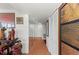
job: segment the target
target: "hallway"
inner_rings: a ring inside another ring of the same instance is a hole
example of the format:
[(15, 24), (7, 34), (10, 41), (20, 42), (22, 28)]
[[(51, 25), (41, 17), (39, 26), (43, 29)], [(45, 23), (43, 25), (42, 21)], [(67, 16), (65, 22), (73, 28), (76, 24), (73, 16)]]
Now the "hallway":
[(44, 42), (41, 38), (34, 39), (30, 38), (30, 44), (29, 42), (30, 46), (29, 49), (30, 47), (29, 51), (29, 55), (50, 55), (50, 54)]
[[(12, 36), (10, 35), (8, 35), (11, 30), (9, 29), (14, 28), (15, 32), (14, 33), (15, 39), (12, 40), (15, 40), (17, 38), (21, 41), (22, 47), (20, 50), (21, 51), (17, 50), (17, 52), (18, 54), (18, 51), (22, 53), (19, 53), (20, 56), (21, 54), (24, 55), (58, 55), (58, 9), (61, 4), (62, 3), (45, 3), (47, 4), (43, 3), (10, 3), (12, 4), (6, 3), (7, 4), (3, 3), (1, 4), (0, 5), (0, 28), (2, 29), (4, 26), (7, 30), (6, 32), (5, 30), (6, 37), (4, 34), (4, 38), (7, 37), (5, 38), (9, 40), (8, 36)], [(9, 16), (12, 15), (9, 13), (13, 13), (14, 15), (14, 17)], [(46, 43), (46, 45), (44, 41), (47, 40)], [(17, 49), (14, 49), (15, 54), (16, 53), (15, 50)], [(1, 49), (3, 50), (2, 47)], [(6, 21), (7, 19), (7, 23)], [(3, 39), (2, 37), (1, 39)], [(15, 43), (17, 43), (16, 41)], [(9, 14), (11, 15), (8, 15)]]

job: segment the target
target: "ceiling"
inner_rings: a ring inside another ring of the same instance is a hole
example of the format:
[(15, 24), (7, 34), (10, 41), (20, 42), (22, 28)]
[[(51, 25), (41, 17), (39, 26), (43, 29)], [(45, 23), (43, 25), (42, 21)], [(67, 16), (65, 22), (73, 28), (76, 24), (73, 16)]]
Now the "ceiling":
[[(9, 6), (12, 7), (9, 9), (13, 8), (21, 13), (23, 13), (23, 14), (28, 14), (30, 18), (30, 23), (37, 23), (40, 22), (40, 23), (44, 23), (52, 13), (55, 11), (56, 8), (58, 8), (59, 5), (60, 5), (60, 3), (9, 3), (9, 4), (6, 4), (6, 5), (5, 4), (2, 4), (5, 5), (5, 8), (8, 8)], [(6, 6), (6, 5), (8, 5)], [(0, 7), (1, 7), (1, 6)], [(8, 7), (7, 6), (8, 6)]]

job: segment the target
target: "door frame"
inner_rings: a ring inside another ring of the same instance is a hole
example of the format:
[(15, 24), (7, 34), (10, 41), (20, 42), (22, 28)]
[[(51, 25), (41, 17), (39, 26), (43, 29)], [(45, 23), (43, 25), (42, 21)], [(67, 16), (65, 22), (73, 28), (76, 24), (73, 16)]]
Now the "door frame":
[(60, 15), (61, 17), (61, 9), (68, 3), (62, 3), (58, 9), (58, 39), (59, 43), (58, 41), (59, 45), (59, 50), (58, 48), (59, 52), (58, 52), (60, 56), (61, 54), (61, 28), (60, 23), (61, 19)]

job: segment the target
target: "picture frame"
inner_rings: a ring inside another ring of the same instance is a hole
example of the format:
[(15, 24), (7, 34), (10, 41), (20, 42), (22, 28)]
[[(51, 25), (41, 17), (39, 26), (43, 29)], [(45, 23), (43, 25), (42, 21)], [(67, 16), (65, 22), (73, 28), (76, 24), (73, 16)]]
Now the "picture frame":
[(23, 17), (16, 17), (16, 24), (24, 24)]
[[(72, 4), (72, 3), (65, 3), (61, 5), (59, 9), (59, 54), (61, 54), (64, 53), (66, 51), (62, 52), (64, 50), (62, 49), (64, 46), (62, 45), (63, 42), (66, 45), (76, 50), (79, 51), (79, 35), (78, 32), (79, 32), (78, 28), (79, 29), (79, 14), (77, 14), (79, 12), (78, 10), (79, 10), (79, 4), (76, 3), (75, 4)], [(75, 6), (75, 7), (74, 7)], [(77, 14), (77, 15), (76, 15)]]

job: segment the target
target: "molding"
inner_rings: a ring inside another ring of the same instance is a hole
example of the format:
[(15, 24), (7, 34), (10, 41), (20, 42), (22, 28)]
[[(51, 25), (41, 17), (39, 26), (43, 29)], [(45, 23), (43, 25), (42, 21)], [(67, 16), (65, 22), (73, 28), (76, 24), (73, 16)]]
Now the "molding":
[(60, 26), (61, 27), (60, 25), (61, 21), (60, 23), (61, 19), (60, 20), (61, 13), (61, 9), (68, 3), (63, 3), (63, 5), (62, 3), (58, 9), (58, 48), (59, 46), (58, 50), (59, 50), (58, 54), (61, 55), (61, 34), (60, 36), (61, 32), (60, 30), (61, 30)]

